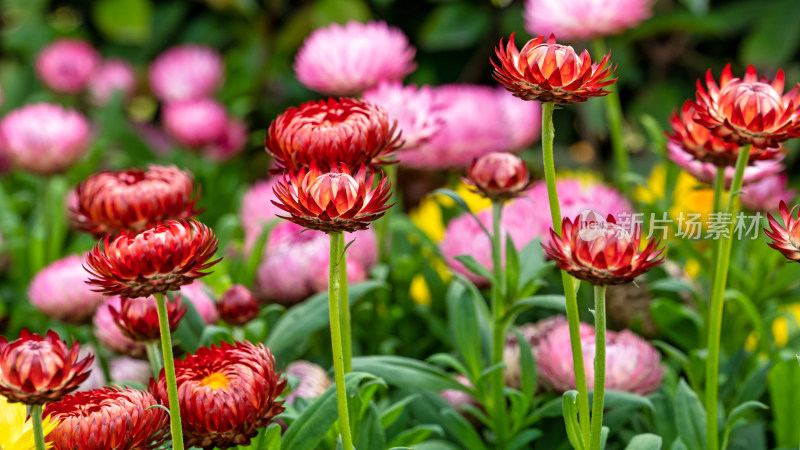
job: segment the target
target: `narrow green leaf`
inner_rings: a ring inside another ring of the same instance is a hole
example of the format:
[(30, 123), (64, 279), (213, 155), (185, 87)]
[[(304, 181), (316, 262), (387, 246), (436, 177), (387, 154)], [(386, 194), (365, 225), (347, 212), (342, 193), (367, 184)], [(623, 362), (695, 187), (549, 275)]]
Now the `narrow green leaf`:
[(692, 390), (685, 381), (681, 379), (674, 399), (674, 403), (676, 427), (683, 444), (690, 450), (703, 450), (707, 448), (706, 416), (706, 412), (696, 393)]
[(446, 409), (441, 412), (442, 425), (452, 433), (456, 439), (463, 444), (465, 448), (472, 450), (484, 450), (486, 448), (477, 432), (464, 417), (453, 409)]
[(625, 450), (661, 450), (662, 444), (662, 438), (654, 434), (648, 434), (641, 434), (634, 437), (625, 448)]
[(422, 424), (403, 431), (393, 438), (388, 445), (391, 448), (404, 447), (418, 449), (417, 445), (428, 439), (431, 436), (435, 434), (440, 437), (444, 437), (444, 431), (441, 426), (433, 424)]
[(496, 280), (490, 269), (484, 266), (476, 260), (473, 256), (469, 255), (458, 255), (454, 258), (461, 263), (471, 272), (481, 277), (488, 279), (492, 284), (496, 283)]
[(471, 210), (466, 202), (460, 194), (450, 189), (444, 188), (439, 188), (434, 191), (432, 195), (443, 195), (452, 199), (459, 208), (464, 212), (471, 215), (477, 222), (489, 239), (491, 239), (491, 234), (482, 221), (480, 221), (476, 214)]
[(449, 374), (436, 367), (416, 359), (397, 356), (366, 356), (352, 358), (352, 370), (370, 373), (382, 378), (391, 385), (399, 387), (437, 391), (448, 389), (453, 389), (468, 392), (468, 388), (457, 381)]
[(516, 335), (519, 347), (520, 359), (521, 387), (522, 393), (527, 397), (533, 399), (537, 388), (537, 378), (538, 376), (536, 362), (529, 342), (516, 327), (512, 330)]
[(564, 393), (562, 397), (562, 409), (568, 437), (570, 442), (575, 450), (585, 450), (585, 445), (578, 421), (577, 414), (578, 405), (577, 404), (579, 395), (577, 391), (573, 390)]

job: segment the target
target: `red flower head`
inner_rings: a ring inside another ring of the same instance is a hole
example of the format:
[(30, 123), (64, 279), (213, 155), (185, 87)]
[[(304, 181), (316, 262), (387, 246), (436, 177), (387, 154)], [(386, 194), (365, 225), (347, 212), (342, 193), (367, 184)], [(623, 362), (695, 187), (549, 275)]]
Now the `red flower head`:
[(772, 83), (763, 76), (760, 81), (753, 66), (749, 66), (743, 79), (734, 78), (729, 63), (723, 71), (718, 86), (710, 70), (706, 74), (707, 91), (703, 87), (700, 80), (697, 81), (696, 121), (710, 129), (714, 135), (741, 146), (751, 144), (756, 148), (765, 150), (778, 147), (780, 143), (790, 138), (800, 135), (800, 91), (797, 86), (784, 95), (784, 73), (780, 69)]
[(788, 260), (800, 262), (800, 220), (796, 219), (799, 205), (794, 206), (790, 212), (784, 201), (781, 201), (779, 205), (779, 212), (784, 225), (783, 227), (773, 216), (768, 215), (768, 221), (771, 229), (764, 229), (767, 236), (774, 241), (768, 243), (769, 246), (781, 252)]
[[(668, 139), (691, 155), (698, 161), (708, 162), (721, 167), (734, 166), (739, 153), (739, 144), (727, 142), (723, 139), (714, 135), (706, 126), (699, 123), (695, 120), (697, 113), (696, 104), (688, 99), (682, 107), (680, 113), (674, 112), (670, 119), (674, 134), (667, 134)], [(774, 159), (783, 150), (779, 147), (766, 149), (752, 148), (749, 157), (749, 162), (752, 163), (758, 160), (767, 160)]]
[(657, 239), (651, 240), (644, 249), (640, 251), (640, 230), (638, 225), (632, 229), (617, 225), (613, 216), (609, 215), (605, 222), (591, 211), (588, 215), (578, 216), (573, 222), (568, 218), (563, 218), (561, 238), (551, 229), (551, 243), (543, 246), (545, 253), (556, 262), (559, 268), (568, 272), (575, 277), (595, 285), (610, 285), (627, 283), (663, 262), (663, 248), (657, 249), (659, 243)]
[(386, 111), (379, 106), (348, 98), (331, 99), (307, 102), (299, 107), (290, 108), (280, 115), (271, 123), (268, 135), (265, 140), (266, 149), (281, 168), (297, 171), (314, 163), (325, 170), (344, 164), (351, 168), (382, 163), (381, 158), (386, 157), (401, 146), (402, 142), (396, 122), (390, 120)]
[[(124, 334), (133, 340), (139, 342), (160, 340), (160, 333), (156, 302), (154, 297), (142, 297), (140, 298), (122, 298), (120, 310), (116, 309), (113, 305), (109, 305), (109, 310), (115, 322)], [(182, 296), (175, 294), (173, 302), (167, 302), (167, 308), (170, 331), (174, 332), (177, 328), (180, 321), (187, 312), (187, 306), (181, 303)]]
[(259, 310), (259, 305), (253, 293), (246, 287), (242, 285), (234, 285), (229, 288), (218, 301), (216, 305), (217, 309), (222, 320), (231, 325), (238, 326), (243, 326), (258, 316)]
[[(200, 348), (196, 354), (187, 356), (185, 360), (176, 362), (175, 367), (182, 422), (187, 447), (194, 446), (209, 449), (214, 447), (227, 448), (237, 445), (248, 445), (259, 429), (269, 424), (275, 416), (283, 411), (282, 403), (275, 400), (286, 386), (286, 379), (280, 379), (280, 374), (275, 372), (275, 361), (270, 351), (261, 344), (255, 345), (248, 342), (239, 342), (233, 345), (223, 342), (220, 347)], [(168, 404), (166, 382), (163, 369), (158, 381), (151, 380), (150, 390), (164, 404)]]
[(617, 78), (606, 80), (617, 68), (608, 67), (610, 54), (607, 54), (599, 64), (592, 64), (591, 58), (587, 50), (578, 55), (573, 47), (557, 44), (552, 34), (545, 44), (543, 35), (527, 42), (520, 51), (516, 48), (513, 33), (504, 52), (502, 38), (495, 52), (499, 62), (491, 61), (495, 69), (493, 76), (508, 90), (521, 99), (564, 104), (583, 102), (592, 97), (604, 96), (610, 93), (601, 88), (614, 83)]
[(494, 152), (476, 159), (468, 170), (466, 183), (471, 185), (476, 191), (491, 199), (508, 199), (518, 196), (531, 185), (527, 165), (518, 157), (508, 152)]
[(50, 416), (52, 421), (58, 421), (56, 428), (47, 435), (47, 441), (53, 444), (53, 450), (70, 450), (74, 449), (89, 450), (124, 449), (148, 450), (160, 448), (168, 436), (168, 416), (165, 410), (154, 406), (159, 404), (150, 393), (132, 389), (102, 388), (70, 395), (55, 403), (49, 403), (44, 410), (44, 416)]
[(89, 377), (91, 371), (90, 366), (95, 356), (91, 355), (78, 361), (80, 344), (75, 342), (70, 351), (55, 331), (49, 330), (44, 338), (23, 329), (18, 340), (10, 342), (0, 335), (0, 394), (6, 397), (11, 402), (19, 402), (31, 405), (39, 405), (55, 401), (76, 389), (84, 381)]
[(94, 290), (109, 295), (118, 295), (129, 298), (143, 297), (178, 289), (183, 285), (190, 284), (195, 279), (207, 275), (203, 270), (212, 266), (220, 260), (209, 261), (217, 250), (218, 242), (212, 231), (204, 225), (192, 219), (188, 221), (168, 221), (162, 222), (140, 233), (124, 232), (114, 237), (108, 236), (97, 244), (87, 256), (86, 267), (91, 276), (88, 283), (98, 288)]
[(77, 187), (77, 204), (72, 207), (70, 213), (72, 222), (77, 229), (98, 235), (116, 233), (123, 231), (142, 231), (151, 223), (164, 220), (188, 218), (200, 212), (195, 209), (196, 198), (192, 174), (173, 166), (160, 166), (150, 165), (147, 170), (131, 169), (115, 172), (100, 172), (89, 177)]
[(321, 173), (313, 163), (310, 169), (301, 168), (299, 172), (289, 172), (274, 186), (274, 192), (278, 199), (272, 203), (292, 215), (284, 218), (307, 228), (328, 232), (365, 230), (369, 227), (369, 223), (381, 217), (392, 204), (387, 204), (390, 194), (390, 187), (385, 177), (374, 187), (375, 172), (369, 173), (363, 165), (356, 175), (352, 176), (346, 165), (342, 164), (340, 168), (328, 173)]

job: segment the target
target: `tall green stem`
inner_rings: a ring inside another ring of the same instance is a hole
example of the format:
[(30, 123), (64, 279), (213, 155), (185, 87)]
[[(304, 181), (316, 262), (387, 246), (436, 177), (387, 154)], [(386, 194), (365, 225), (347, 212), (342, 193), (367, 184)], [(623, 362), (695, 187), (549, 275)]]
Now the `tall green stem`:
[(605, 302), (606, 286), (594, 286), (595, 313), (595, 342), (596, 350), (594, 362), (594, 376), (593, 405), (591, 421), (591, 429), (590, 450), (601, 450), (601, 440), (604, 402), (605, 380), (606, 356), (606, 321)]
[[(629, 194), (629, 184), (627, 176), (630, 170), (630, 160), (629, 155), (624, 145), (622, 124), (623, 118), (621, 103), (617, 89), (605, 96), (606, 115), (608, 120), (610, 141), (612, 148), (616, 174), (619, 180), (619, 186), (624, 194)], [(602, 38), (598, 38), (593, 41), (593, 50), (597, 58), (606, 53), (607, 53), (607, 48)]]
[(346, 251), (346, 245), (344, 233), (339, 233), (339, 247), (340, 251), (339, 268), (339, 294), (342, 343), (344, 364), (344, 374), (349, 373), (352, 369), (352, 342), (351, 319), (348, 289), (348, 281)]
[(34, 435), (34, 439), (35, 445), (36, 450), (45, 450), (45, 442), (43, 429), (42, 422), (42, 405), (31, 405), (30, 410), (32, 421)]
[(156, 293), (154, 296), (156, 300), (160, 332), (166, 382), (170, 414), (170, 422), (173, 450), (183, 450), (184, 448), (178, 395), (171, 337), (168, 316), (166, 295), (162, 293)]
[(146, 348), (147, 357), (150, 364), (152, 373), (154, 377), (158, 377), (163, 364), (160, 357), (159, 344), (157, 341), (152, 341), (145, 344)]
[(705, 402), (707, 417), (707, 437), (709, 450), (718, 450), (719, 442), (717, 417), (719, 361), (721, 328), (723, 315), (724, 297), (730, 260), (732, 241), (736, 215), (739, 209), (738, 197), (743, 181), (744, 170), (747, 165), (751, 147), (748, 145), (740, 149), (735, 172), (724, 214), (730, 214), (730, 222), (727, 235), (723, 233), (720, 237), (716, 250), (716, 258), (708, 323), (708, 353), (706, 363), (706, 385)]
[[(503, 353), (505, 341), (505, 330), (503, 319), (505, 308), (504, 294), (505, 296), (504, 277), (502, 263), (502, 234), (500, 225), (503, 205), (501, 201), (494, 201), (492, 205), (492, 257), (495, 280), (491, 290), (493, 321), (492, 358), (492, 366), (503, 362)], [(492, 377), (492, 389), (493, 417), (495, 425), (496, 444), (497, 448), (503, 448), (505, 444), (507, 427), (508, 423), (506, 417), (506, 405), (503, 393), (504, 383), (503, 371), (499, 370)]]
[(340, 253), (341, 232), (330, 233), (329, 278), (328, 294), (329, 302), (329, 314), (331, 334), (335, 381), (340, 429), (343, 446), (343, 450), (353, 450), (350, 427), (344, 373), (344, 364), (340, 323), (339, 292), (339, 269), (338, 260)]
[[(579, 420), (584, 442), (588, 442), (590, 437), (590, 422), (588, 393), (583, 358), (582, 346), (580, 338), (580, 324), (574, 280), (567, 272), (562, 271), (562, 281), (565, 293), (566, 303), (566, 310), (570, 335), (570, 339), (577, 390), (579, 394)], [(554, 107), (552, 102), (542, 103), (542, 141), (544, 168), (553, 228), (560, 237), (561, 233), (561, 224), (562, 220), (556, 185), (553, 149), (554, 133), (554, 128), (552, 120)]]

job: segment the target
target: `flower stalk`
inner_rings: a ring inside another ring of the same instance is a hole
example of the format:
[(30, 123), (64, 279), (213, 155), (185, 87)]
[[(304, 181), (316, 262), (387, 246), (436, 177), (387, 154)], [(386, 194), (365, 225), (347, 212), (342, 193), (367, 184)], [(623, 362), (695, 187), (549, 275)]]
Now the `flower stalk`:
[(158, 314), (164, 365), (165, 376), (169, 403), (170, 417), (170, 424), (173, 450), (183, 450), (184, 448), (180, 412), (175, 369), (170, 330), (168, 317), (166, 296), (162, 293), (153, 293), (156, 300)]
[[(504, 276), (502, 264), (502, 235), (500, 222), (502, 215), (502, 201), (492, 201), (492, 237), (491, 235), (493, 269), (495, 278), (491, 293), (493, 320), (492, 355), (492, 365), (503, 363), (503, 355), (505, 340), (505, 330), (503, 319), (505, 308), (505, 297)], [(504, 382), (503, 370), (499, 370), (492, 377), (492, 384), (491, 388), (494, 417), (496, 441), (497, 448), (501, 448), (505, 445), (507, 424), (505, 399), (503, 394)]]
[(46, 450), (42, 421), (42, 405), (30, 405), (30, 411), (34, 435), (34, 439), (35, 445), (36, 450)]
[[(339, 314), (341, 322), (341, 327), (344, 373), (346, 374), (352, 371), (352, 340), (351, 317), (348, 288), (348, 282), (346, 252), (346, 245), (344, 233), (340, 231), (339, 236), (339, 253), (340, 257), (338, 261), (339, 281)], [(388, 221), (388, 216), (382, 220)]]
[(339, 269), (340, 243), (343, 239), (343, 232), (330, 232), (329, 286), (328, 290), (330, 323), (335, 381), (340, 431), (342, 439), (343, 450), (353, 450), (349, 419), (344, 372), (344, 362), (342, 344), (342, 338), (340, 326), (339, 287)]
[(706, 381), (705, 404), (707, 419), (708, 450), (719, 450), (718, 424), (717, 419), (720, 341), (724, 302), (724, 295), (729, 267), (733, 233), (735, 224), (735, 217), (739, 209), (738, 197), (742, 186), (744, 171), (748, 163), (751, 146), (747, 145), (741, 148), (737, 159), (735, 172), (726, 206), (723, 212), (731, 218), (727, 234), (722, 233), (716, 248), (716, 253), (708, 327), (708, 354), (706, 362)]
[(596, 349), (594, 363), (594, 375), (595, 373), (593, 396), (593, 405), (591, 421), (591, 430), (590, 449), (595, 450), (602, 450), (601, 440), (604, 402), (606, 357), (606, 318), (605, 303), (606, 285), (594, 285), (595, 317), (595, 343)]
[(147, 355), (151, 368), (154, 377), (158, 377), (163, 364), (161, 360), (158, 341), (150, 341), (145, 344), (146, 351)]

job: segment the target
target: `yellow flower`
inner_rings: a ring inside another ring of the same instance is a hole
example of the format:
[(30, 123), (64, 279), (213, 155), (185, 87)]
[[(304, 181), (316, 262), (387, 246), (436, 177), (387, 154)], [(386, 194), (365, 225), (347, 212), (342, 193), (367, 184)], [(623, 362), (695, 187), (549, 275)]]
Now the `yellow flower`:
[(415, 275), (412, 279), (410, 287), (410, 296), (415, 303), (424, 306), (430, 306), (432, 299), (432, 295), (428, 286), (425, 280), (424, 275), (420, 273)]
[[(771, 330), (776, 348), (783, 348), (788, 344), (789, 338), (789, 319), (793, 320), (796, 325), (800, 325), (800, 303), (793, 303), (784, 310), (782, 315), (774, 319), (772, 323)], [(758, 343), (758, 335), (752, 332), (748, 337), (745, 346), (750, 351), (754, 351)]]
[[(669, 212), (670, 217), (676, 218), (682, 213), (698, 213), (703, 215), (703, 221), (707, 220), (705, 216), (713, 211), (713, 190), (705, 184), (699, 182), (687, 172), (681, 171), (677, 179), (671, 198), (672, 207)], [(634, 195), (638, 201), (646, 203), (653, 203), (658, 200), (665, 198), (666, 167), (661, 164), (654, 167), (649, 178), (647, 186), (639, 186)]]
[[(35, 450), (35, 445), (31, 419), (26, 421), (27, 410), (25, 405), (20, 403), (9, 403), (6, 398), (0, 395), (0, 450)], [(56, 426), (58, 422), (50, 422), (48, 418), (43, 421), (43, 432), (46, 437)], [(46, 448), (51, 448), (53, 444), (49, 443)]]

